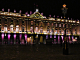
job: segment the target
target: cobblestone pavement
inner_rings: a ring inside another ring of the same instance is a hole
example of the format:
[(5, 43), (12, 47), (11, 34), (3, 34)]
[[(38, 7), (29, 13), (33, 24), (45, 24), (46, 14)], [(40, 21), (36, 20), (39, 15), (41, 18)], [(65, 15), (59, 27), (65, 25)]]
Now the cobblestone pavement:
[(69, 55), (63, 55), (63, 49), (60, 45), (56, 44), (52, 45), (0, 45), (0, 60), (80, 60), (80, 44), (69, 44)]

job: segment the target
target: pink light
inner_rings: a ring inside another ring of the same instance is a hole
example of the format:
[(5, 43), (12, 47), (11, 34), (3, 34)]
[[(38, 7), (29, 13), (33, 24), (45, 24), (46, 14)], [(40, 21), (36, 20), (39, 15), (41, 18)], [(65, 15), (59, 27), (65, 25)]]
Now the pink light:
[(14, 39), (16, 39), (16, 34), (14, 34)]
[(2, 40), (4, 40), (4, 34), (2, 34)]
[(40, 14), (43, 16), (43, 13)]
[(30, 16), (32, 13), (32, 11), (30, 11)]
[(20, 40), (21, 42), (22, 35), (21, 33), (20, 36)]
[(69, 35), (69, 39), (70, 41), (70, 37)]
[(72, 42), (73, 40), (73, 35), (72, 37)]
[(28, 13), (29, 12), (24, 13), (27, 15)]
[(54, 17), (55, 19), (55, 14)]
[(51, 17), (51, 15), (48, 16)]
[(16, 10), (14, 10), (14, 13), (16, 13)]
[(62, 15), (61, 18), (62, 20)]
[(10, 9), (8, 9), (8, 12), (10, 12)]
[(56, 17), (59, 18), (59, 16)]
[(62, 39), (63, 41), (63, 37), (62, 35)]
[(27, 35), (25, 33), (25, 41), (27, 41)]
[(58, 35), (58, 40), (59, 42), (59, 38), (60, 38)]
[(4, 11), (4, 8), (1, 10)]
[(50, 35), (50, 38), (52, 38), (52, 35)]
[(8, 40), (10, 40), (10, 34), (8, 34)]
[(21, 11), (20, 9), (19, 13), (23, 12)]
[(69, 21), (69, 16), (68, 19)]
[(71, 19), (72, 21), (72, 18)]

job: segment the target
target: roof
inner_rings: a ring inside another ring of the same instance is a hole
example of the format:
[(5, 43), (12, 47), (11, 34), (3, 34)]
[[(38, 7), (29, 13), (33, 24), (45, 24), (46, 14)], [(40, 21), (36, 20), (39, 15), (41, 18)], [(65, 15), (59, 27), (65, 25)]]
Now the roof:
[(40, 12), (35, 12), (35, 13), (29, 16), (32, 18), (46, 18), (39, 13)]

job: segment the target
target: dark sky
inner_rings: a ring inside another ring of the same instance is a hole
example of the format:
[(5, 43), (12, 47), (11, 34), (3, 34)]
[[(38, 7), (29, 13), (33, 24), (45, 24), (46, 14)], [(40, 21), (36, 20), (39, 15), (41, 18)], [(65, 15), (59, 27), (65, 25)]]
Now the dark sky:
[(71, 18), (76, 20), (79, 19), (80, 21), (80, 4), (79, 0), (65, 0), (67, 1), (63, 0), (33, 0), (35, 1), (31, 0), (0, 0), (0, 9), (1, 11), (3, 7), (5, 11), (8, 11), (8, 7), (12, 13), (14, 10), (14, 8), (17, 12), (18, 14), (19, 10), (23, 10), (22, 11), (23, 14), (28, 11), (29, 14), (30, 11), (34, 12), (34, 4), (37, 5), (38, 5), (39, 11), (41, 14), (43, 12), (44, 17), (45, 16), (49, 16), (51, 13), (51, 16), (55, 16), (53, 15), (61, 17), (62, 16), (63, 16), (61, 9), (63, 4), (65, 3), (67, 6), (68, 10), (66, 15), (66, 19), (68, 17), (70, 17), (71, 20)]

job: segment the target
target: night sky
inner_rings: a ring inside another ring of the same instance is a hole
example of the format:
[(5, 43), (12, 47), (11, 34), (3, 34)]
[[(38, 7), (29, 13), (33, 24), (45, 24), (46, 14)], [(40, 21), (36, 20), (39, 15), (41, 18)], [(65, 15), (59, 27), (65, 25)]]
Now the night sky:
[(37, 5), (38, 5), (39, 11), (41, 13), (43, 13), (43, 15), (48, 17), (50, 14), (53, 18), (54, 14), (57, 18), (58, 15), (59, 17), (63, 16), (61, 9), (63, 4), (66, 4), (68, 9), (66, 16), (66, 19), (68, 16), (71, 20), (71, 18), (75, 20), (79, 19), (80, 21), (80, 15), (79, 17), (80, 13), (80, 4), (79, 0), (68, 0), (70, 1), (66, 0), (67, 1), (63, 0), (40, 0), (34, 1), (36, 0), (32, 1), (34, 0), (0, 0), (0, 9), (1, 11), (3, 7), (4, 9), (4, 11), (8, 11), (9, 8), (12, 13), (14, 10), (14, 8), (17, 12), (18, 14), (19, 10), (22, 10), (22, 14), (24, 14), (26, 12), (30, 13), (30, 11), (34, 12), (35, 8), (34, 4)]

